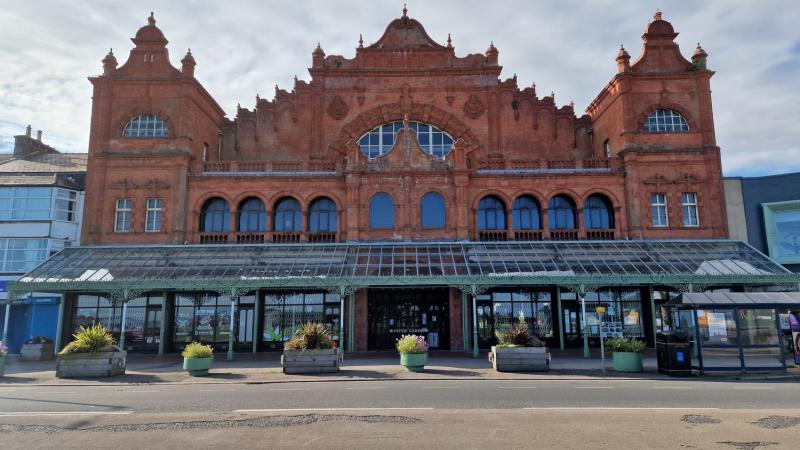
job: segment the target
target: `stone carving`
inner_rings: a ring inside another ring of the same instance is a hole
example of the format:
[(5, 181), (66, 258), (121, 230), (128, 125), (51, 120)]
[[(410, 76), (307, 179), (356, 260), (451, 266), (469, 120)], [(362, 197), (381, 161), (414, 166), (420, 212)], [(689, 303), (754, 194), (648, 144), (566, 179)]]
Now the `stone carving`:
[(327, 108), (327, 112), (330, 117), (336, 120), (340, 120), (344, 119), (347, 115), (349, 111), (348, 105), (344, 102), (340, 96), (336, 95), (329, 103)]
[(115, 181), (110, 184), (110, 189), (120, 189), (124, 191), (138, 188), (137, 184), (131, 180), (127, 178), (123, 178), (123, 179)]
[(169, 184), (168, 184), (163, 181), (154, 178), (149, 180), (145, 183), (143, 187), (147, 189), (152, 191), (165, 190), (169, 188)]
[(683, 174), (677, 177), (673, 182), (676, 184), (685, 184), (702, 183), (703, 179), (692, 174), (687, 173), (683, 173)]
[(472, 119), (476, 119), (480, 117), (484, 112), (486, 108), (485, 106), (475, 94), (471, 94), (469, 99), (465, 104), (463, 109), (465, 114)]
[(644, 185), (645, 184), (668, 184), (672, 182), (672, 181), (665, 177), (664, 175), (660, 174), (656, 174), (643, 180)]

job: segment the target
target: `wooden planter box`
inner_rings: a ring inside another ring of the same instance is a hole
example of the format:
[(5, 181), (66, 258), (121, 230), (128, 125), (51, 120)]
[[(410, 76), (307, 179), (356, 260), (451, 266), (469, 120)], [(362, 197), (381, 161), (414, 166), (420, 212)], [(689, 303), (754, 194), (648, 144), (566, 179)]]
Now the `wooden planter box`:
[(340, 355), (338, 349), (316, 349), (314, 350), (284, 350), (281, 360), (284, 374), (332, 373), (338, 372), (340, 364)]
[(109, 377), (125, 374), (127, 351), (115, 351), (113, 352), (81, 353), (66, 354), (57, 356), (56, 378), (105, 377)]
[(54, 343), (27, 344), (27, 343), (22, 346), (20, 354), (21, 360), (30, 360), (34, 361), (53, 360), (55, 357)]
[(547, 347), (506, 347), (500, 348), (493, 346), (489, 355), (489, 359), (492, 363), (493, 368), (497, 371), (502, 372), (522, 372), (545, 371), (549, 371), (551, 357)]

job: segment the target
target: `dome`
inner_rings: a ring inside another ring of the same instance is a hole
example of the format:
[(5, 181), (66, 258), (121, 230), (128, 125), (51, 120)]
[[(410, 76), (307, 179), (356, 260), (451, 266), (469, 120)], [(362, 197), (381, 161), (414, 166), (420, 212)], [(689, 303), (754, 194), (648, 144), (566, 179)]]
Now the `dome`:
[(151, 14), (148, 18), (148, 24), (137, 31), (136, 35), (132, 40), (137, 46), (145, 44), (165, 46), (168, 42), (161, 30), (155, 25), (156, 21), (152, 11)]
[(653, 20), (649, 24), (646, 30), (646, 35), (653, 36), (663, 36), (673, 38), (677, 36), (671, 23), (667, 21), (662, 19), (662, 13), (658, 9), (654, 15)]

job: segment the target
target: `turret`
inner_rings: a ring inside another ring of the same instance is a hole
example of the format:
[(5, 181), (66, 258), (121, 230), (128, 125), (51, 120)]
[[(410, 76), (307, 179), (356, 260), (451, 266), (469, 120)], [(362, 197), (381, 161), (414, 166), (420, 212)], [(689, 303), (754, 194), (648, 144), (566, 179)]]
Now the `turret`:
[(182, 65), (182, 72), (185, 76), (192, 77), (194, 76), (194, 72), (196, 64), (196, 62), (191, 52), (191, 49), (189, 49), (184, 57), (181, 61)]

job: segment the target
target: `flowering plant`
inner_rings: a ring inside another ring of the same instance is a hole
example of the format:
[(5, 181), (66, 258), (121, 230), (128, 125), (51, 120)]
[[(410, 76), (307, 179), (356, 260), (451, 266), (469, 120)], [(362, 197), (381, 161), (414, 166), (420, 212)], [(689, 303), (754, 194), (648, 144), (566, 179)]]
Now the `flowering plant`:
[(397, 340), (396, 347), (400, 354), (418, 354), (427, 353), (428, 349), (429, 348), (424, 336), (412, 335), (404, 335)]
[(4, 341), (0, 341), (0, 357), (1, 357), (5, 356), (8, 352), (8, 350), (7, 346), (2, 342)]

